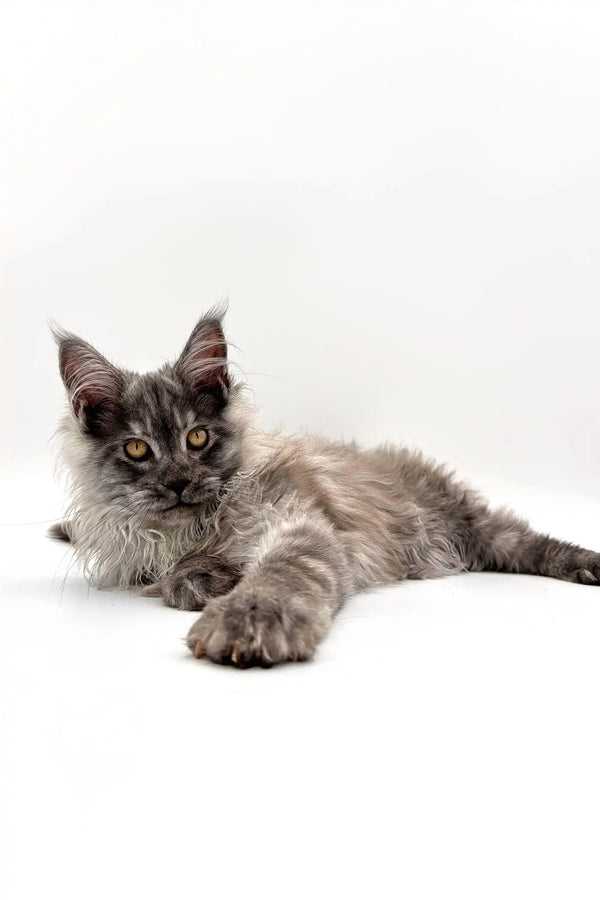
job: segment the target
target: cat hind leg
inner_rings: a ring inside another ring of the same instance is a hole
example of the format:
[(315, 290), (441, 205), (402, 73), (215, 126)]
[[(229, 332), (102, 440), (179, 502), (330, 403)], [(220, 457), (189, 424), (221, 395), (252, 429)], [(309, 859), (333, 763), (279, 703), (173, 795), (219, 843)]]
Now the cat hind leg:
[(503, 510), (494, 511), (486, 510), (473, 518), (468, 538), (464, 543), (467, 566), (472, 572), (484, 570), (539, 575), (577, 583), (600, 585), (600, 553), (595, 552), (535, 531), (524, 521), (511, 512)]

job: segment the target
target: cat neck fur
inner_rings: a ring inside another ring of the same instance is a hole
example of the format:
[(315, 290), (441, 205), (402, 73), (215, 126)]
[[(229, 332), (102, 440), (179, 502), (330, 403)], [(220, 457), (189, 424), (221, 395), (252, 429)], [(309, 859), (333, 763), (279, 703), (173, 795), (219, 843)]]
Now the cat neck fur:
[(257, 489), (255, 477), (281, 445), (280, 435), (262, 433), (255, 423), (256, 416), (253, 407), (242, 395), (242, 387), (236, 386), (227, 413), (242, 447), (243, 467), (222, 484), (216, 499), (199, 516), (185, 523), (164, 525), (153, 523), (151, 528), (133, 504), (126, 506), (120, 498), (110, 499), (100, 488), (96, 472), (90, 462), (90, 443), (69, 410), (62, 419), (56, 436), (59, 442), (58, 459), (59, 472), (65, 477), (70, 500), (64, 522), (76, 556), (82, 565), (85, 576), (97, 587), (117, 586), (123, 588), (141, 585), (158, 579), (169, 573), (177, 561), (194, 547), (206, 545), (215, 556), (225, 553), (231, 543), (236, 524), (232, 521), (233, 509), (242, 496), (251, 503)]

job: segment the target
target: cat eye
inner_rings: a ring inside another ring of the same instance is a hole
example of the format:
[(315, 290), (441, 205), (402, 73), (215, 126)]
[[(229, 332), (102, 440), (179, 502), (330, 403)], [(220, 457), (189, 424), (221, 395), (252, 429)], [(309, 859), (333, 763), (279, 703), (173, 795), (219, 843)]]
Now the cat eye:
[(190, 431), (187, 436), (187, 444), (193, 449), (199, 449), (205, 446), (208, 440), (208, 432), (202, 428), (195, 428)]
[(142, 461), (148, 458), (150, 454), (150, 447), (145, 441), (137, 439), (133, 439), (125, 444), (124, 449), (126, 454), (132, 459), (136, 461)]

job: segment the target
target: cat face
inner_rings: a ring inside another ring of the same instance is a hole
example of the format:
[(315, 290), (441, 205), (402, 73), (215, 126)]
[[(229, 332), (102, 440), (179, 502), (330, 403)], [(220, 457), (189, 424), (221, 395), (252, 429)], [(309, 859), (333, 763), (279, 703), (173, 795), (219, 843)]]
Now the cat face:
[(231, 386), (227, 370), (227, 350), (219, 316), (209, 314), (199, 321), (177, 362), (152, 373), (141, 375), (116, 368), (90, 345), (75, 336), (62, 332), (58, 333), (60, 371), (69, 395), (75, 440), (67, 443), (67, 453), (72, 449), (71, 467), (77, 481), (85, 483), (86, 495), (140, 519), (149, 527), (181, 524), (203, 514), (218, 497), (220, 489), (242, 464), (242, 437), (234, 411), (237, 390)]

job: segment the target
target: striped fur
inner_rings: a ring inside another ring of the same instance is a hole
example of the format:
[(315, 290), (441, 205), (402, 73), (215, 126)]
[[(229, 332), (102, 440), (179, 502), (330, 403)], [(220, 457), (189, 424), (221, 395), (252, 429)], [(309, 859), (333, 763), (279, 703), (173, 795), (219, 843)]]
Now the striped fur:
[[(221, 311), (213, 310), (199, 321), (177, 362), (144, 376), (115, 367), (87, 343), (66, 332), (57, 332), (60, 367), (71, 405), (59, 429), (63, 461), (69, 474), (71, 501), (64, 523), (54, 530), (54, 536), (70, 539), (88, 577), (98, 586), (136, 587), (178, 608), (204, 610), (186, 639), (195, 656), (242, 666), (311, 658), (344, 600), (354, 592), (410, 578), (429, 578), (465, 571), (491, 570), (539, 574), (592, 585), (600, 583), (600, 555), (537, 533), (509, 511), (491, 511), (485, 501), (443, 467), (406, 448), (387, 446), (366, 450), (309, 436), (288, 437), (260, 431), (243, 385), (229, 375)], [(150, 456), (141, 462), (128, 458), (125, 447), (132, 438), (148, 443)], [(187, 433), (200, 426), (209, 433), (207, 445), (198, 450), (186, 443)]]

